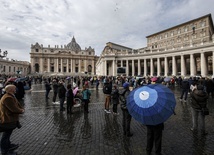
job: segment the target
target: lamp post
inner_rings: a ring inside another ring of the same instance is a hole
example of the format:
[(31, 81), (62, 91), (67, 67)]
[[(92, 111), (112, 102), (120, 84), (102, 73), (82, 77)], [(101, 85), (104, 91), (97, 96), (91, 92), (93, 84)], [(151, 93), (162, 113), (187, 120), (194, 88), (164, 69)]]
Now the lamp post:
[[(8, 52), (6, 51), (1, 51), (1, 48), (0, 50), (0, 58), (3, 58), (7, 56)], [(2, 53), (2, 54), (1, 55), (1, 53)]]

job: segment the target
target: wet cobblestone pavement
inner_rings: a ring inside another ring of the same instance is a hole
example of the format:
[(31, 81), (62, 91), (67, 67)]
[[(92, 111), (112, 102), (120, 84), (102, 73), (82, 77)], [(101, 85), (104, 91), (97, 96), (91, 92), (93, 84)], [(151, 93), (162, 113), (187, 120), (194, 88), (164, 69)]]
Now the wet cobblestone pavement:
[[(24, 100), (26, 112), (20, 117), (21, 124), (23, 125), (21, 129), (15, 129), (10, 139), (15, 143), (19, 143), (20, 147), (17, 151), (19, 155), (146, 155), (146, 127), (133, 119), (131, 123), (131, 130), (134, 135), (130, 138), (124, 136), (122, 130), (122, 115), (116, 116), (104, 113), (104, 96), (101, 89), (98, 90), (92, 89), (92, 96), (88, 114), (85, 114), (75, 107), (73, 115), (67, 115), (67, 112), (60, 113), (59, 106), (52, 103), (52, 92), (49, 93), (50, 100), (45, 100), (45, 95), (44, 86), (40, 84), (32, 86), (32, 91), (27, 91)], [(177, 87), (173, 91), (176, 95), (177, 103), (175, 111), (176, 115), (171, 116), (165, 123), (165, 128), (163, 132), (162, 151), (163, 155), (214, 155), (214, 122), (213, 118), (214, 102), (210, 97), (208, 106), (210, 110), (210, 115), (206, 117), (206, 129), (208, 133), (207, 137), (199, 134), (193, 134), (190, 130), (192, 123), (189, 101), (187, 103), (183, 103), (178, 100), (180, 93)], [(118, 107), (120, 115), (121, 114), (120, 105)]]

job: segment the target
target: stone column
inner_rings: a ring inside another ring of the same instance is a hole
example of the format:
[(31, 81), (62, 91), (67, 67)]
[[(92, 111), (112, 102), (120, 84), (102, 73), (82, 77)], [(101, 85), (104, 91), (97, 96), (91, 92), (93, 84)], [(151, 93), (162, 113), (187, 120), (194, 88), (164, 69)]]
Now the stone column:
[(204, 78), (207, 74), (207, 66), (206, 63), (207, 65), (205, 58), (204, 52), (202, 52), (201, 55), (201, 74)]
[(138, 59), (138, 75), (141, 75), (141, 66), (140, 59)]
[(92, 72), (95, 76), (96, 72), (96, 71), (95, 67), (96, 67), (93, 59), (92, 62)]
[(196, 74), (196, 68), (195, 65), (196, 67), (195, 63), (195, 59), (193, 54), (190, 54), (190, 74), (191, 76), (195, 76)]
[(147, 76), (147, 61), (148, 60), (144, 59), (144, 76)]
[(150, 71), (150, 76), (153, 76), (154, 70), (153, 62), (153, 58), (151, 58), (150, 61), (150, 69), (151, 73)]
[[(35, 73), (35, 58), (31, 58), (31, 73)], [(0, 64), (0, 66), (1, 66), (1, 65)]]
[(177, 74), (177, 65), (175, 56), (173, 56), (172, 59), (172, 65), (173, 69), (172, 67), (173, 72), (172, 75), (176, 76)]
[(115, 64), (115, 60), (112, 60), (113, 73), (113, 76), (116, 76), (116, 69)]
[(132, 76), (134, 76), (135, 72), (134, 60), (132, 60)]
[(61, 73), (63, 73), (63, 59), (61, 57)]
[(161, 67), (160, 64), (160, 58), (157, 58), (157, 76), (160, 76)]
[(126, 60), (126, 74), (128, 77), (129, 73), (129, 60)]
[[(84, 72), (88, 72), (87, 64), (87, 60), (84, 60)], [(88, 59), (88, 61), (89, 61), (89, 60)]]
[(181, 75), (184, 76), (186, 75), (186, 68), (185, 64), (184, 55), (181, 55)]
[(168, 60), (166, 56), (164, 62), (165, 63), (165, 67), (164, 72), (165, 72), (164, 75), (167, 76), (168, 76)]
[(47, 58), (47, 72), (50, 72), (50, 58)]
[(121, 67), (123, 67), (123, 60), (121, 60)]
[(44, 72), (43, 68), (44, 70), (43, 58), (40, 58), (40, 64), (39, 69), (40, 67), (40, 73), (43, 73)]
[(59, 72), (59, 59), (58, 58), (54, 60), (56, 60), (56, 67), (55, 72)]
[(69, 73), (69, 59), (67, 59), (67, 61), (66, 72)]
[(81, 72), (82, 72), (81, 67), (81, 60), (79, 59), (78, 71)]
[(73, 71), (73, 62), (71, 58), (70, 63), (70, 68), (72, 74)]

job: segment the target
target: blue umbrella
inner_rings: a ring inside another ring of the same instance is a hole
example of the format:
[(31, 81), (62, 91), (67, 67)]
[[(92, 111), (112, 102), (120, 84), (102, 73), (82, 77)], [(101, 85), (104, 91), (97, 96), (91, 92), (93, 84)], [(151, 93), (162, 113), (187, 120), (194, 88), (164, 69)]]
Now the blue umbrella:
[(23, 82), (29, 79), (27, 78), (29, 77), (20, 77), (22, 78), (18, 78), (14, 81), (17, 82)]
[(149, 85), (140, 87), (131, 91), (127, 98), (127, 107), (129, 112), (133, 118), (145, 125), (156, 125), (165, 122), (173, 113), (174, 115), (174, 111), (176, 104), (175, 96), (171, 90), (165, 86), (161, 84), (151, 84)]

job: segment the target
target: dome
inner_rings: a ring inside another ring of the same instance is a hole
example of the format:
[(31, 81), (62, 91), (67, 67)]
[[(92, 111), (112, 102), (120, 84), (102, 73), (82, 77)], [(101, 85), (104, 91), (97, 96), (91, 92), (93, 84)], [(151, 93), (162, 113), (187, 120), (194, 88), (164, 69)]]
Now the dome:
[(67, 44), (68, 49), (71, 49), (73, 51), (81, 51), (81, 47), (80, 47), (78, 43), (77, 45), (75, 38), (73, 37), (71, 42)]

